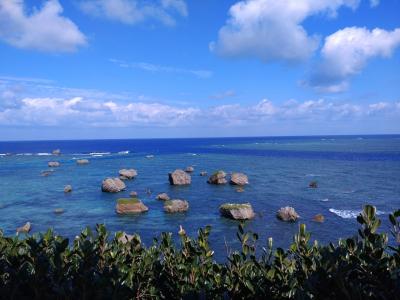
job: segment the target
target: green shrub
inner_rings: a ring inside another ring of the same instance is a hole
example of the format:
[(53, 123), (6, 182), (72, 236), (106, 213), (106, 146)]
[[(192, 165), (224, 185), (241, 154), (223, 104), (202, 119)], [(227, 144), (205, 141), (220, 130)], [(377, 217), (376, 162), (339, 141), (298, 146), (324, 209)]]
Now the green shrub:
[[(210, 227), (199, 229), (197, 239), (182, 233), (180, 247), (175, 246), (171, 233), (164, 233), (147, 248), (143, 245), (139, 236), (135, 235), (125, 243), (120, 241), (123, 233), (118, 232), (111, 238), (104, 225), (97, 225), (95, 233), (87, 228), (71, 243), (66, 239), (55, 234), (50, 230), (45, 233), (24, 238), (4, 236), (0, 231), (0, 299), (7, 299), (400, 299), (400, 246), (389, 242), (389, 234), (377, 232), (380, 223), (374, 206), (366, 206), (357, 219), (361, 226), (356, 237), (341, 240), (336, 244), (322, 246), (315, 242), (310, 244), (310, 234), (303, 223), (287, 251), (281, 248), (274, 249), (272, 238), (268, 239), (266, 245), (260, 248), (257, 234), (245, 231), (243, 224), (239, 225), (237, 236), (242, 248), (229, 254), (225, 263), (217, 263), (208, 242)], [(400, 209), (389, 216), (392, 236), (398, 239), (400, 226)]]

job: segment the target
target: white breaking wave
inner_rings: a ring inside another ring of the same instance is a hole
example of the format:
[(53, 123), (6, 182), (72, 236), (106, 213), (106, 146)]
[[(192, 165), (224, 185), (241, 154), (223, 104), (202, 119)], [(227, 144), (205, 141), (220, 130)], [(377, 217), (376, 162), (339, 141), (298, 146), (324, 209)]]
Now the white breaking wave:
[(109, 152), (92, 152), (90, 153), (89, 154), (89, 155), (94, 156), (100, 156), (112, 154)]
[(34, 154), (32, 153), (19, 153), (15, 155), (19, 156), (31, 156)]
[(49, 156), (53, 154), (49, 153), (38, 153), (35, 155), (42, 156)]
[[(329, 210), (330, 212), (335, 214), (340, 217), (346, 219), (356, 218), (361, 212), (361, 210), (339, 210), (331, 208)], [(386, 212), (378, 211), (375, 213), (378, 215), (386, 214)]]
[(328, 198), (325, 198), (320, 201), (327, 202), (330, 200)]
[(131, 152), (127, 150), (128, 151), (122, 151), (118, 152), (118, 154), (123, 155), (129, 154)]

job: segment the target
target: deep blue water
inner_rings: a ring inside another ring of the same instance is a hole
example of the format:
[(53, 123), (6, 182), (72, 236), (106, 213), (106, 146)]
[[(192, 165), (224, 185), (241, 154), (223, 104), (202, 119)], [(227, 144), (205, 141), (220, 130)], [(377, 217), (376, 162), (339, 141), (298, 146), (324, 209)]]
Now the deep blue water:
[[(42, 232), (51, 227), (58, 233), (72, 238), (86, 226), (94, 227), (96, 223), (105, 223), (110, 231), (138, 232), (146, 244), (151, 244), (152, 238), (167, 230), (176, 234), (181, 224), (191, 236), (202, 226), (212, 225), (211, 243), (220, 257), (226, 253), (225, 243), (235, 248), (237, 222), (219, 217), (218, 206), (225, 202), (251, 202), (257, 214), (254, 220), (247, 222), (248, 228), (260, 233), (262, 246), (268, 237), (273, 237), (275, 246), (287, 246), (298, 229), (299, 222), (291, 224), (278, 221), (274, 215), (281, 206), (294, 206), (314, 238), (323, 243), (354, 235), (358, 229), (355, 217), (364, 205), (369, 203), (377, 206), (383, 220), (382, 228), (388, 231), (387, 213), (400, 208), (400, 135), (386, 136), (268, 137), (242, 138), (171, 139), (0, 142), (0, 228), (8, 235), (15, 235), (15, 228), (30, 220), (33, 232)], [(212, 172), (219, 169), (244, 172), (249, 176), (250, 185), (246, 187), (244, 193), (237, 193), (234, 186), (214, 186), (206, 183), (207, 178), (199, 176), (200, 171)], [(135, 168), (139, 175), (135, 180), (127, 181), (127, 191), (116, 194), (101, 193), (100, 185), (104, 178), (117, 175), (120, 168)], [(137, 191), (141, 200), (150, 208), (149, 212), (135, 216), (118, 216), (114, 211), (116, 199), (128, 196), (130, 191)], [(173, 198), (187, 199), (191, 209), (185, 214), (171, 215), (163, 212), (163, 204), (155, 199), (156, 195), (165, 191)], [(168, 184), (168, 172), (188, 166), (195, 166), (191, 185), (187, 187), (173, 187)], [(51, 176), (45, 177), (40, 176), (41, 171), (47, 170), (47, 163), (50, 159), (60, 161), (61, 165)], [(327, 220), (322, 224), (313, 222), (311, 217), (321, 212)], [(76, 158), (88, 158), (91, 164), (84, 166), (76, 166)], [(61, 149), (62, 156), (43, 155), (57, 148)], [(74, 191), (70, 194), (63, 194), (65, 184), (71, 184)], [(308, 183), (317, 179), (319, 186), (316, 190), (308, 188)], [(65, 214), (54, 215), (54, 208), (64, 208)], [(153, 192), (149, 195), (145, 191), (149, 189)]]

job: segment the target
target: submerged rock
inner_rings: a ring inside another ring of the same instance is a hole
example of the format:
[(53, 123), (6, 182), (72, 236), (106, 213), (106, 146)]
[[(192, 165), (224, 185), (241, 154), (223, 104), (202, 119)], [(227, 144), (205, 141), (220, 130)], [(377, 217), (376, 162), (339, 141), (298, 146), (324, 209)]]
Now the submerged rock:
[(18, 228), (17, 228), (16, 232), (17, 230), (17, 233), (29, 233), (31, 229), (31, 224), (32, 223), (28, 222), (26, 224)]
[(185, 170), (185, 172), (190, 173), (194, 172), (194, 168), (192, 166), (188, 166)]
[(89, 164), (89, 160), (87, 159), (79, 159), (76, 161), (77, 165), (84, 165)]
[(120, 179), (124, 180), (125, 179), (132, 179), (137, 176), (137, 171), (134, 169), (122, 169), (118, 171), (120, 172), (119, 173)]
[(238, 220), (245, 220), (254, 218), (255, 214), (252, 207), (250, 203), (226, 203), (222, 205), (221, 205), (219, 209), (222, 216), (233, 219)]
[(117, 200), (116, 208), (116, 212), (119, 214), (133, 214), (145, 212), (149, 211), (148, 207), (143, 204), (139, 199), (135, 198), (121, 198)]
[(52, 161), (48, 162), (48, 167), (52, 167), (51, 168), (55, 167), (59, 167), (60, 165), (60, 163), (56, 161)]
[(241, 193), (245, 191), (244, 188), (240, 187), (239, 186), (236, 190), (236, 192)]
[(157, 195), (157, 200), (166, 201), (170, 200), (170, 198), (167, 193), (161, 193)]
[(248, 177), (244, 173), (240, 173), (236, 172), (231, 174), (230, 184), (234, 185), (238, 185), (243, 186), (248, 184)]
[(214, 173), (214, 174), (210, 176), (207, 182), (211, 184), (217, 184), (215, 185), (226, 184), (227, 182), (226, 178), (226, 173), (223, 171), (221, 170)]
[(66, 185), (64, 188), (64, 193), (68, 193), (72, 192), (72, 186), (70, 185)]
[(125, 190), (126, 186), (124, 182), (118, 178), (108, 178), (102, 181), (102, 190), (103, 192), (116, 193)]
[(200, 176), (206, 176), (209, 174), (205, 171), (201, 171), (203, 172), (200, 172)]
[(187, 173), (184, 171), (180, 169), (178, 169), (169, 174), (169, 181), (171, 185), (187, 185), (191, 184), (191, 176)]
[(313, 217), (313, 221), (321, 223), (324, 222), (325, 219), (323, 215), (322, 214), (318, 214)]
[(56, 149), (52, 151), (52, 154), (55, 155), (60, 155), (61, 154), (61, 150), (60, 149)]
[(290, 207), (286, 206), (288, 207), (283, 207), (278, 210), (277, 215), (278, 219), (288, 222), (295, 222), (299, 217), (299, 216), (293, 207)]
[(55, 171), (53, 170), (45, 170), (47, 171), (42, 171), (41, 174), (42, 177), (46, 177), (50, 175)]
[(312, 181), (309, 183), (309, 187), (312, 188), (317, 188), (318, 186), (318, 182), (316, 181)]
[(188, 210), (189, 208), (189, 204), (186, 200), (182, 200), (176, 199), (175, 200), (171, 200), (165, 201), (164, 206), (164, 210), (168, 213), (173, 213), (184, 212)]

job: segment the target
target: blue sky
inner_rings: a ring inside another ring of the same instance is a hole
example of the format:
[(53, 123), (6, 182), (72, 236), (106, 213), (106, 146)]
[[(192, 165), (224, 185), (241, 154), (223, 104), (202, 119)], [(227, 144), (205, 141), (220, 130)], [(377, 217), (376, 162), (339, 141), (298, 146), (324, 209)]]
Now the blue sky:
[(147, 1), (135, 0), (35, 0), (0, 0), (0, 140), (76, 138), (115, 138), (283, 135), (400, 133), (400, 2), (396, 0), (281, 0), (216, 1), (172, 0)]

